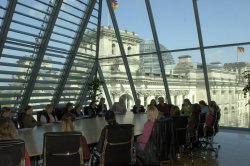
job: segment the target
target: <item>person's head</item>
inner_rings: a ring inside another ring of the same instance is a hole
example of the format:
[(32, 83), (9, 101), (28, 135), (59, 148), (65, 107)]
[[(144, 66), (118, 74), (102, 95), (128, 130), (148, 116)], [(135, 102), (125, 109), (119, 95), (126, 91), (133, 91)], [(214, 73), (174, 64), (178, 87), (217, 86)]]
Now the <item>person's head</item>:
[(158, 100), (159, 104), (164, 104), (164, 98), (163, 97), (159, 97)]
[(158, 109), (154, 106), (149, 106), (147, 109), (147, 114), (148, 120), (152, 121), (153, 122), (157, 119), (159, 114)]
[(153, 98), (150, 102), (151, 107), (152, 106), (155, 106), (156, 104), (156, 100), (154, 99)]
[(192, 116), (198, 117), (201, 111), (200, 105), (196, 103), (192, 105)]
[(30, 115), (32, 115), (33, 111), (33, 110), (32, 106), (28, 105), (27, 105), (24, 110), (25, 114)]
[(102, 97), (100, 100), (99, 105), (101, 105), (105, 103), (105, 98)]
[(69, 102), (66, 104), (66, 109), (67, 111), (71, 111), (73, 108), (73, 103)]
[(13, 123), (10, 118), (0, 118), (0, 141), (3, 140), (12, 140), (17, 139), (18, 134), (14, 124)]
[(200, 107), (202, 107), (207, 106), (206, 102), (204, 100), (200, 100), (199, 103)]
[(89, 107), (94, 108), (96, 107), (96, 103), (97, 102), (93, 101), (91, 103), (90, 101)]
[(50, 114), (51, 112), (52, 114), (53, 108), (52, 104), (47, 104), (45, 108), (46, 111), (48, 111), (46, 112)]
[(135, 103), (138, 107), (139, 106), (141, 105), (141, 100), (139, 99), (137, 99)]
[(119, 99), (119, 103), (124, 104), (124, 100), (121, 96)]
[(0, 118), (11, 118), (11, 109), (8, 107), (3, 107), (1, 111), (0, 112)]
[(105, 118), (106, 122), (110, 125), (112, 125), (116, 123), (115, 115), (113, 111), (107, 111), (105, 114)]
[(209, 110), (212, 114), (213, 113), (217, 110), (217, 105), (215, 101), (210, 101), (209, 104)]
[(77, 103), (74, 108), (76, 111), (80, 111), (81, 109), (81, 105), (78, 103)]
[(183, 103), (185, 106), (191, 105), (191, 103), (189, 99), (185, 99), (184, 98)]
[(69, 113), (64, 114), (64, 116), (62, 118), (61, 131), (64, 132), (70, 132), (74, 131), (74, 127), (75, 115), (71, 113), (67, 112)]
[(178, 106), (174, 105), (173, 105), (170, 110), (171, 117), (172, 116), (180, 116), (180, 110)]

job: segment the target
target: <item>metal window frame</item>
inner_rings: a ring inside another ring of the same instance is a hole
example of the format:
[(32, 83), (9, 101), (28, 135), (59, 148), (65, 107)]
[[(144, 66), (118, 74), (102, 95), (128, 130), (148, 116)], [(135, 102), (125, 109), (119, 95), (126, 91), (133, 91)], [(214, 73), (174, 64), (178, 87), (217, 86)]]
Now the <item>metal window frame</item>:
[(35, 59), (34, 63), (32, 67), (31, 73), (30, 73), (28, 82), (24, 89), (23, 95), (20, 102), (19, 110), (23, 110), (26, 105), (28, 105), (29, 102), (34, 88), (37, 77), (41, 66), (45, 53), (48, 46), (49, 41), (53, 31), (54, 26), (56, 22), (63, 0), (59, 0), (55, 2), (55, 3), (50, 16), (48, 20), (48, 25), (47, 23), (46, 29), (44, 33), (44, 37), (41, 40), (41, 44), (38, 51), (37, 50), (37, 55)]
[(78, 32), (75, 37), (73, 41), (73, 43), (66, 60), (63, 71), (62, 70), (61, 78), (58, 82), (58, 86), (57, 86), (53, 96), (52, 103), (55, 106), (57, 106), (61, 97), (67, 80), (69, 76), (70, 70), (72, 66), (74, 61), (77, 54), (77, 52), (81, 42), (86, 29), (90, 18), (92, 14), (94, 7), (96, 3), (96, 0), (90, 0), (89, 3), (86, 13), (87, 14), (84, 13), (81, 19), (82, 19), (80, 26), (79, 24)]

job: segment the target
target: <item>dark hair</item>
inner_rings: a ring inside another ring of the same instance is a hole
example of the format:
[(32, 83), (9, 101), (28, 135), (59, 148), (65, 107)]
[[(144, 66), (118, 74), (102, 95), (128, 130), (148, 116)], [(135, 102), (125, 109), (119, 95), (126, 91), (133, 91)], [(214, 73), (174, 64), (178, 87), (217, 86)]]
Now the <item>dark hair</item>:
[(8, 107), (3, 107), (0, 112), (0, 117), (2, 117), (5, 112), (11, 112), (11, 109)]
[(63, 122), (64, 121), (68, 120), (75, 121), (75, 119), (76, 119), (74, 114), (67, 112), (69, 113), (65, 113), (62, 118)]
[(105, 115), (105, 119), (109, 125), (113, 125), (115, 122), (116, 124), (115, 115), (113, 111), (107, 111)]
[(191, 104), (190, 100), (186, 98), (185, 100), (184, 98), (184, 102), (187, 102), (190, 106)]
[(215, 101), (210, 101), (209, 103), (209, 107), (212, 107), (215, 111), (219, 108), (218, 107)]
[(74, 108), (76, 109), (80, 107), (81, 107), (80, 103), (75, 104), (75, 107)]
[(206, 102), (204, 100), (200, 100), (199, 103), (200, 104), (206, 106), (207, 106)]
[(51, 107), (53, 107), (52, 104), (47, 104), (45, 108), (47, 110)]
[(200, 105), (196, 103), (192, 105), (192, 114), (199, 115), (199, 114), (201, 111)]
[(72, 106), (73, 108), (73, 103), (69, 102), (66, 104), (66, 108), (68, 111), (68, 108)]
[(24, 112), (25, 112), (33, 107), (29, 105), (27, 105), (24, 110)]

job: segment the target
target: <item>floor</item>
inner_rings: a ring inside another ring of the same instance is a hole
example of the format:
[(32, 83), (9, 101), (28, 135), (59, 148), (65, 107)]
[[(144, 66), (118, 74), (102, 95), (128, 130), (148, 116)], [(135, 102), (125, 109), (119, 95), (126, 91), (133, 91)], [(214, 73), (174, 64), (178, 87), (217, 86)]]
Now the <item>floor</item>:
[[(207, 154), (208, 158), (207, 162), (204, 162), (203, 159), (197, 159), (193, 160), (195, 161), (194, 165), (201, 166), (250, 166), (250, 132), (242, 131), (230, 130), (226, 130), (224, 129), (219, 132), (215, 137), (215, 142), (219, 143), (221, 147), (218, 154), (218, 158), (216, 160), (214, 154), (214, 153)], [(183, 158), (179, 161), (174, 163), (173, 165), (176, 166), (188, 166), (192, 165), (191, 159), (187, 159)]]

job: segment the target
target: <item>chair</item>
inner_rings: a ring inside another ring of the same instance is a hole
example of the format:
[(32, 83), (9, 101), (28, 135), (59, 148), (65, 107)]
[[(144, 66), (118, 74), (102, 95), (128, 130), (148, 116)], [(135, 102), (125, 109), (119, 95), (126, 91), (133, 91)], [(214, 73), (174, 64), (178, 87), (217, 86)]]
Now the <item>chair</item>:
[(188, 123), (189, 116), (174, 116), (173, 118), (176, 134), (176, 148), (180, 155), (179, 157), (181, 157), (183, 155), (191, 159), (192, 164), (194, 164), (194, 158), (202, 158), (205, 162), (206, 160), (206, 159), (203, 154), (197, 154), (195, 153), (198, 147), (199, 142), (198, 139), (198, 132), (199, 126), (197, 129), (193, 129), (195, 130), (194, 134), (191, 134), (187, 127)]
[[(213, 140), (215, 135), (216, 135), (219, 130), (219, 123), (220, 115), (220, 111), (216, 111), (214, 118), (213, 125), (210, 127), (203, 127), (203, 137), (201, 138), (200, 139), (200, 145), (201, 149), (207, 153), (209, 151), (211, 151), (215, 153), (215, 157), (217, 158), (218, 156), (218, 152), (220, 148), (220, 146), (219, 144), (214, 142)], [(200, 128), (199, 132), (202, 133), (202, 131)], [(200, 137), (202, 134), (199, 134)], [(214, 146), (217, 145), (216, 147)]]
[(120, 124), (118, 125), (108, 126), (104, 129), (105, 134), (105, 138), (103, 147), (102, 152), (100, 155), (100, 166), (120, 166), (124, 165), (126, 166), (130, 165), (134, 165), (136, 161), (136, 156), (134, 146), (134, 125), (130, 124)]
[(44, 134), (43, 150), (44, 166), (56, 166), (54, 165), (67, 166), (71, 165), (74, 166), (79, 166), (84, 165), (82, 148), (81, 143), (81, 139), (82, 135), (81, 132), (48, 132)]
[(18, 112), (17, 115), (17, 121), (19, 125), (19, 128), (24, 128), (23, 119), (23, 118), (25, 114), (24, 112)]
[(41, 116), (43, 111), (38, 111), (36, 112), (37, 116), (37, 122), (40, 122)]
[(15, 166), (23, 164), (25, 164), (24, 156), (25, 154), (25, 144), (23, 140), (9, 140), (7, 141), (0, 141), (0, 165), (3, 166)]
[(155, 122), (151, 135), (144, 149), (144, 157), (141, 159), (145, 166), (146, 165), (159, 165), (165, 163), (172, 163), (172, 160), (176, 158), (175, 147), (175, 136), (174, 131), (173, 122), (172, 118), (162, 118), (156, 121)]
[(184, 144), (185, 146), (187, 142), (187, 128), (188, 120), (189, 116), (185, 116), (185, 115), (183, 116), (174, 116), (172, 117), (173, 119), (174, 126), (176, 138), (176, 144), (178, 153), (179, 152), (181, 151), (181, 147), (182, 149)]

